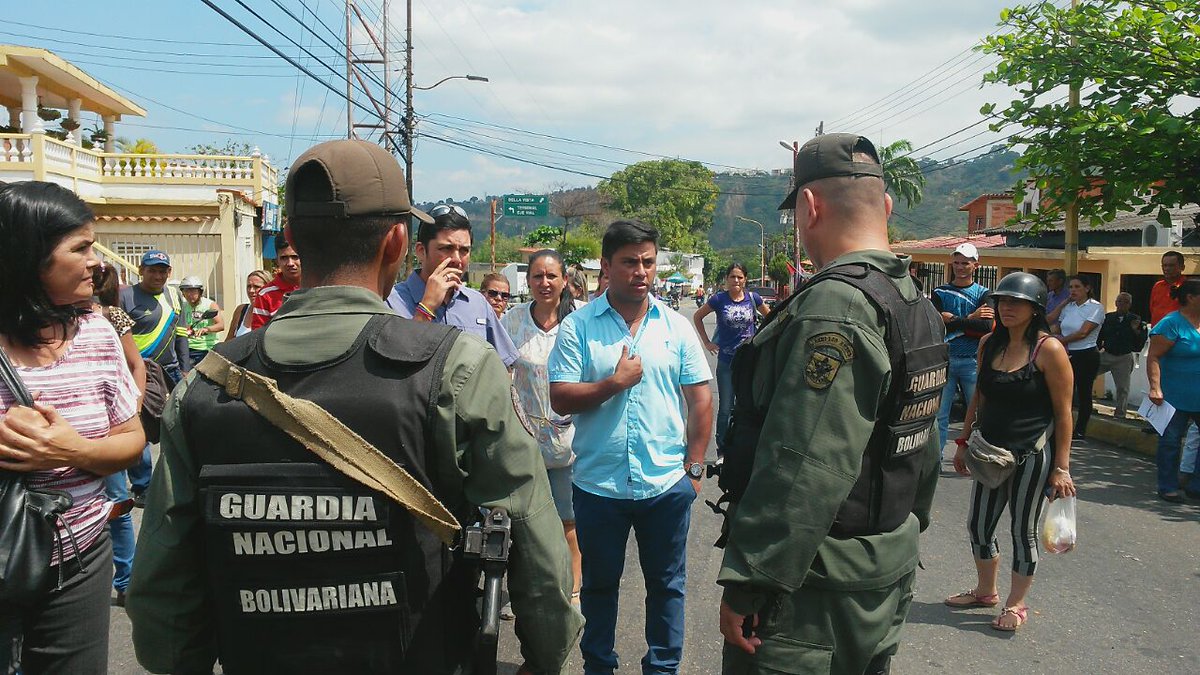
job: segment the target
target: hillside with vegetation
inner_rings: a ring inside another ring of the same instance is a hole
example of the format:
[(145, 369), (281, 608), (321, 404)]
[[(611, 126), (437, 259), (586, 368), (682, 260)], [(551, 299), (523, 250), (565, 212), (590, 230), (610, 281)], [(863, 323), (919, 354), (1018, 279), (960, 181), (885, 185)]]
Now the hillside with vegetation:
[[(1014, 184), (1013, 166), (1018, 154), (999, 148), (968, 161), (941, 163), (923, 159), (919, 163), (924, 170), (927, 182), (923, 202), (910, 209), (898, 203), (890, 224), (893, 239), (917, 239), (966, 231), (966, 215), (957, 209), (983, 193), (1004, 191)], [(767, 259), (785, 250), (786, 227), (780, 224), (778, 206), (788, 191), (789, 175), (751, 174), (716, 174), (715, 179), (719, 192), (708, 237), (708, 243), (726, 259), (737, 259), (747, 263), (753, 276), (757, 274), (759, 227), (736, 218), (740, 216), (763, 223), (767, 240)], [(563, 220), (552, 213), (545, 218), (499, 217), (497, 224), (497, 259), (501, 261), (517, 259), (517, 247), (525, 245), (526, 236), (544, 226), (561, 227)], [(490, 257), (489, 237), (490, 201), (502, 196), (485, 196), (455, 202), (465, 210), (474, 226), (475, 260), (484, 261)], [(587, 215), (572, 218), (571, 232), (584, 240), (598, 240), (603, 225), (620, 215), (600, 205)], [(588, 192), (580, 187), (551, 193), (552, 203), (570, 202), (570, 194)], [(432, 203), (418, 205), (428, 210)]]
[[(968, 161), (941, 163), (923, 159), (919, 163), (924, 170), (927, 182), (923, 202), (909, 209), (898, 203), (891, 221), (893, 235), (902, 239), (916, 239), (954, 233), (966, 233), (966, 215), (957, 209), (982, 193), (1005, 191), (1015, 183), (1013, 168), (1017, 153), (998, 149)], [(782, 233), (787, 228), (780, 224), (777, 207), (787, 193), (789, 176), (717, 174), (716, 181), (721, 190), (709, 239), (716, 250), (756, 247), (760, 231), (755, 225), (736, 219), (738, 215), (764, 223), (767, 238)]]

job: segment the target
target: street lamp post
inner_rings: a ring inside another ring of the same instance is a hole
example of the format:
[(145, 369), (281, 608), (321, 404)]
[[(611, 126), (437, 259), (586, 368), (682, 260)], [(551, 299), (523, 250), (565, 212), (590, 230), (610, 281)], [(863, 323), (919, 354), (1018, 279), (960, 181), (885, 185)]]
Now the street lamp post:
[[(489, 82), (487, 77), (472, 74), (448, 76), (426, 87), (413, 85), (412, 72), (411, 1), (408, 5), (408, 23), (409, 27), (408, 38), (406, 42), (408, 68), (406, 70), (406, 99), (404, 123), (404, 146), (405, 174), (406, 186), (410, 200), (415, 202), (413, 187), (413, 170), (415, 146), (415, 116), (413, 100), (413, 90), (420, 90), (425, 91), (433, 89), (445, 82), (456, 79), (462, 79), (470, 81)], [(412, 260), (412, 252), (416, 236), (410, 232), (409, 243), (409, 252), (406, 256), (404, 270), (405, 278), (411, 272)]]
[[(794, 290), (799, 284), (801, 265), (801, 251), (799, 229), (796, 221), (794, 209), (793, 208), (790, 225), (792, 230), (793, 248), (793, 264), (795, 271), (795, 277), (792, 285)], [(790, 143), (780, 140), (779, 145), (792, 152), (792, 175), (789, 184), (789, 190), (795, 187), (796, 176), (795, 175), (795, 165), (799, 147), (798, 141), (793, 141)]]
[(760, 229), (760, 283), (762, 283), (766, 275), (765, 250), (765, 229), (762, 223), (758, 221), (738, 215), (737, 219), (757, 225)]

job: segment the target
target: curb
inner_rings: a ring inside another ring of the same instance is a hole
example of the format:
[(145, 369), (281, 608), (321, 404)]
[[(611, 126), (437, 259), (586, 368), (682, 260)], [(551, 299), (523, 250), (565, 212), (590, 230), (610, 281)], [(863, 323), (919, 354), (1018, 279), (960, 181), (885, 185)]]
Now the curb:
[(1093, 414), (1089, 422), (1087, 437), (1096, 440), (1116, 446), (1122, 449), (1153, 458), (1156, 454), (1158, 435), (1143, 433), (1147, 423), (1134, 413), (1130, 413), (1131, 417), (1124, 419), (1111, 418), (1111, 407), (1099, 403), (1095, 405), (1097, 413), (1108, 413), (1103, 415)]

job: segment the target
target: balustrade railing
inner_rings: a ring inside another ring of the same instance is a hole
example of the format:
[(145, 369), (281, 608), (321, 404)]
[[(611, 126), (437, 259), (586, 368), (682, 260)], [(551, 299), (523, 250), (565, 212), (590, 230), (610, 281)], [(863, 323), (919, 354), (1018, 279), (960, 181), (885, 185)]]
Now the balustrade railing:
[(219, 187), (251, 188), (257, 200), (262, 189), (274, 193), (279, 171), (259, 157), (222, 156), (210, 155), (108, 153), (87, 149), (49, 137), (36, 138), (30, 134), (0, 134), (0, 169), (6, 165), (10, 173), (15, 163), (34, 174), (31, 178), (42, 179), (46, 173), (98, 182), (102, 185), (123, 183), (210, 184)]

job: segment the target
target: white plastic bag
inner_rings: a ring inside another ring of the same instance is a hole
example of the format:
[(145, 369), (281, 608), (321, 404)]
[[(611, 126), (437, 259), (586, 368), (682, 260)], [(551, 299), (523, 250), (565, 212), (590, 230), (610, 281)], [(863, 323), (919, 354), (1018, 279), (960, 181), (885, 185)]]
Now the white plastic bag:
[(1045, 516), (1042, 531), (1042, 542), (1044, 550), (1049, 553), (1064, 553), (1074, 549), (1077, 541), (1076, 518), (1076, 500), (1074, 496), (1058, 498), (1050, 503)]

